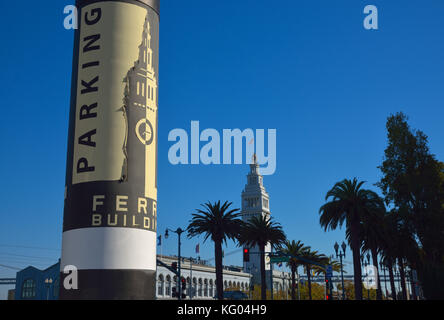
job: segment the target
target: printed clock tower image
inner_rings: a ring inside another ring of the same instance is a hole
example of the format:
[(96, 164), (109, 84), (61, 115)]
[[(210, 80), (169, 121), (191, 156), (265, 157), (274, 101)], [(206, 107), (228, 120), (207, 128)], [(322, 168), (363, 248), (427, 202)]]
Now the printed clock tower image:
[[(157, 189), (157, 159), (156, 155), (157, 127), (157, 81), (153, 65), (153, 51), (151, 47), (151, 42), (150, 25), (147, 17), (145, 23), (141, 43), (139, 47), (139, 56), (133, 67), (129, 71), (125, 80), (126, 84), (124, 102), (124, 106), (128, 124), (128, 132), (127, 140), (124, 147), (127, 161), (132, 161), (132, 159), (145, 159), (146, 163), (145, 165), (146, 171), (144, 175), (140, 174), (134, 166), (125, 166), (123, 174), (123, 179), (128, 179), (137, 184), (145, 185), (145, 196), (152, 199), (156, 199)], [(155, 172), (148, 172), (153, 169)]]

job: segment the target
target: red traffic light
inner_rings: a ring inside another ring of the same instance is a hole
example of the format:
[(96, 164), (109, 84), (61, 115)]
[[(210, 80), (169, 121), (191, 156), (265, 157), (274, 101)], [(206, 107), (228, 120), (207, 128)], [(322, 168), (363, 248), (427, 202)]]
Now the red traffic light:
[(244, 262), (249, 262), (250, 258), (249, 260), (249, 250), (248, 248), (244, 248), (243, 253), (243, 258)]

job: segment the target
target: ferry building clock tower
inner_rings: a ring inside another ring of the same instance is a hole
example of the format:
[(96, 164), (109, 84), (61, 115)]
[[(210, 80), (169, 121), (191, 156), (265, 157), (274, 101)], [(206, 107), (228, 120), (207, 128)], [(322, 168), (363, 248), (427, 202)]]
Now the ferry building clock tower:
[[(263, 177), (259, 172), (259, 164), (258, 166), (256, 155), (253, 155), (253, 164), (250, 164), (250, 171), (247, 177), (247, 182), (241, 196), (242, 200), (242, 208), (241, 212), (243, 221), (248, 222), (252, 217), (260, 215), (270, 217), (271, 214), (269, 206), (269, 196), (263, 184)], [(250, 273), (253, 277), (252, 280), (253, 284), (260, 284), (260, 252), (258, 246), (248, 248), (250, 253), (248, 262), (243, 263), (244, 272)], [(270, 275), (270, 265), (267, 253), (265, 256), (265, 261), (266, 279), (268, 279)], [(271, 252), (271, 245), (267, 244), (265, 248), (265, 252)]]

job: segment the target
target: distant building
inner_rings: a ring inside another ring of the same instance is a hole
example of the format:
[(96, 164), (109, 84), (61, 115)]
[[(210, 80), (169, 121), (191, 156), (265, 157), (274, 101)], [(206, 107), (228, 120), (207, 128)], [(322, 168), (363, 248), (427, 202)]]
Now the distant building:
[[(263, 184), (263, 177), (259, 173), (259, 166), (257, 162), (256, 155), (253, 155), (253, 164), (250, 164), (250, 171), (247, 177), (247, 183), (241, 195), (242, 205), (241, 203), (242, 208), (241, 213), (243, 221), (248, 222), (252, 217), (259, 216), (263, 216), (270, 217), (271, 215), (269, 203), (269, 196)], [(244, 272), (252, 273), (254, 284), (259, 284), (261, 280), (260, 275), (260, 261), (261, 257), (259, 249), (256, 245), (255, 247), (249, 248), (250, 253), (248, 262), (243, 263)], [(270, 274), (271, 266), (267, 258), (268, 258), (266, 253), (265, 262), (266, 278), (270, 280)], [(268, 243), (265, 248), (265, 253), (271, 252), (271, 247)]]
[[(253, 216), (264, 216), (269, 217), (271, 216), (270, 205), (270, 198), (263, 184), (263, 177), (259, 172), (259, 165), (257, 161), (256, 155), (253, 155), (253, 164), (250, 164), (250, 171), (247, 177), (247, 183), (241, 195), (242, 205), (241, 213), (243, 221), (248, 222)], [(271, 245), (267, 244), (265, 248), (265, 267), (266, 273), (267, 289), (271, 288), (271, 272), (273, 275), (273, 289), (275, 292), (288, 290), (288, 280), (291, 274), (275, 270), (273, 270), (272, 264), (270, 264), (268, 255), (271, 251)], [(259, 248), (256, 246), (249, 249), (250, 253), (248, 262), (243, 262), (243, 268), (244, 272), (252, 274), (252, 284), (260, 284), (261, 280), (260, 273), (260, 255)]]
[[(13, 298), (16, 300), (57, 300), (59, 295), (60, 261), (44, 270), (41, 270), (31, 266), (17, 272), (16, 285), (15, 293)], [(216, 294), (216, 286), (215, 267), (207, 264), (202, 260), (192, 259), (187, 258), (182, 260), (181, 267), (181, 276), (186, 279), (187, 283), (186, 289), (187, 299), (192, 295), (192, 299), (213, 299)], [(177, 288), (177, 276), (170, 270), (162, 266), (158, 266), (156, 278), (156, 298), (161, 300), (172, 299), (173, 288)], [(223, 275), (223, 280), (224, 290), (235, 288), (247, 292), (249, 291), (250, 281), (251, 275), (242, 271), (242, 267), (230, 266), (224, 266)], [(157, 258), (170, 267), (173, 262), (177, 262), (177, 257), (165, 256), (158, 255)]]
[(60, 261), (59, 262), (43, 270), (30, 266), (18, 272), (17, 273), (16, 277), (15, 300), (57, 300), (59, 295), (59, 283)]
[[(186, 279), (186, 299), (213, 299), (216, 294), (216, 282), (215, 267), (207, 264), (203, 261), (191, 260), (188, 258), (182, 260), (181, 267), (181, 277)], [(242, 271), (242, 267), (230, 266), (224, 266), (223, 273), (223, 286), (224, 290), (235, 288), (245, 292), (249, 292), (250, 281), (251, 275)], [(165, 267), (158, 266), (156, 278), (156, 299), (172, 299), (172, 292), (177, 282), (177, 276)], [(173, 262), (177, 262), (177, 257), (159, 256), (157, 258), (170, 267)]]

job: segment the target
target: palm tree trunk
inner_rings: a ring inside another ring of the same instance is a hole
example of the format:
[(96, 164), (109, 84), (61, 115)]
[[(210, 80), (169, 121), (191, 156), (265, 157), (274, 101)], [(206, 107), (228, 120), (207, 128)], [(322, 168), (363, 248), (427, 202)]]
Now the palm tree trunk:
[(414, 279), (413, 276), (413, 270), (410, 270), (411, 287), (412, 289), (412, 296), (413, 300), (417, 300), (416, 290), (414, 289), (416, 289), (416, 285), (414, 281), (412, 280)]
[(260, 258), (261, 277), (261, 298), (262, 300), (266, 300), (266, 281), (265, 262), (265, 247), (266, 246), (262, 245), (258, 247), (260, 248), (260, 253), (261, 259)]
[(295, 289), (295, 275), (296, 271), (294, 266), (292, 266), (291, 269), (292, 280), (291, 297), (292, 300), (296, 300)]
[(393, 267), (393, 263), (391, 259), (388, 262), (388, 266), (387, 264), (389, 274), (391, 291), (392, 297), (393, 300), (397, 300), (395, 284), (394, 278)]
[(376, 268), (377, 284), (376, 296), (377, 300), (382, 300), (382, 291), (380, 279), (379, 274), (378, 261), (377, 252), (376, 248), (372, 248), (371, 252), (372, 256), (372, 259), (374, 267)]
[(312, 296), (311, 279), (311, 269), (309, 265), (307, 265), (307, 270), (308, 286), (309, 300), (312, 300)]
[(351, 223), (351, 247), (353, 254), (354, 279), (355, 299), (358, 300), (362, 300), (362, 277), (360, 257), (360, 248), (359, 225), (359, 221), (355, 221)]
[(403, 264), (403, 260), (402, 258), (398, 258), (399, 267), (401, 282), (402, 294), (403, 300), (407, 300), (407, 292), (406, 287), (405, 274)]
[(215, 265), (216, 279), (217, 299), (219, 300), (223, 300), (223, 275), (222, 254), (222, 242), (220, 241), (215, 241), (214, 246), (215, 244), (215, 261), (216, 267)]

